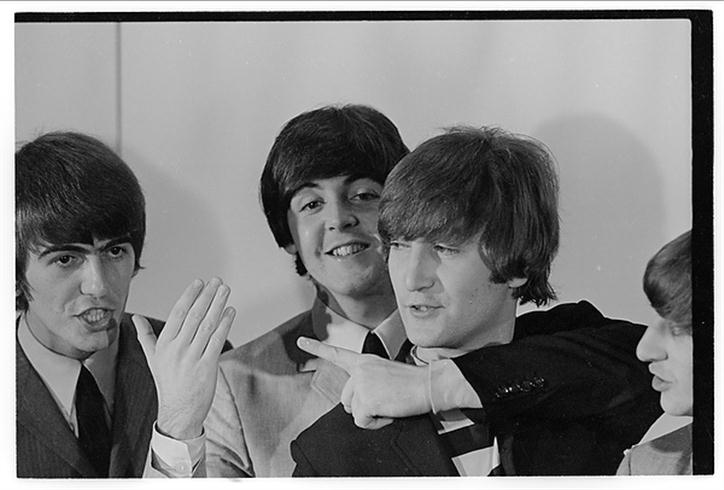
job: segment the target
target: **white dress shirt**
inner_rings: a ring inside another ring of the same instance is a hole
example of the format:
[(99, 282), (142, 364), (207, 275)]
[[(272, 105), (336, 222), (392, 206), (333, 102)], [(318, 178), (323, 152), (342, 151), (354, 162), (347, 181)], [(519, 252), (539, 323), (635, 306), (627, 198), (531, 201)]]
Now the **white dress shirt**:
[[(73, 433), (78, 437), (78, 426), (75, 405), (75, 391), (81, 367), (81, 361), (61, 355), (49, 349), (39, 342), (30, 330), (24, 316), (20, 316), (17, 334), (19, 343), (30, 363), (37, 372), (48, 389)], [(110, 430), (113, 411), (115, 381), (116, 361), (118, 350), (118, 338), (110, 346), (94, 353), (82, 363), (92, 374), (104, 399), (105, 415), (106, 423)]]

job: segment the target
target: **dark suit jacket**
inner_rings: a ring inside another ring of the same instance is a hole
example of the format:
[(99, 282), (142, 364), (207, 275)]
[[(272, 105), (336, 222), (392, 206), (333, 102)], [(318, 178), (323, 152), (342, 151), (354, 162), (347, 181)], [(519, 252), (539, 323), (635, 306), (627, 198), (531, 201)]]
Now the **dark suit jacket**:
[[(76, 438), (65, 420), (52, 396), (16, 341), (17, 449), (17, 477), (68, 478), (99, 477), (82, 451)], [(121, 322), (116, 372), (115, 393), (112, 433), (113, 438), (109, 472), (109, 477), (141, 477), (143, 473), (153, 424), (157, 415), (157, 400), (154, 382), (129, 315), (124, 313)], [(157, 320), (150, 320), (156, 334), (161, 330), (163, 323)]]
[[(487, 418), (498, 439), (502, 464), (506, 475), (595, 475), (614, 474), (625, 449), (638, 440), (660, 413), (658, 394), (650, 388), (648, 370), (635, 357), (635, 347), (645, 327), (624, 321), (607, 319), (589, 303), (584, 301), (576, 304), (564, 304), (547, 311), (530, 313), (517, 318), (514, 341), (509, 345), (487, 347), (458, 358), (455, 362), (479, 394), (485, 410), (466, 411), (473, 420)], [(398, 420), (379, 430), (359, 430), (340, 404), (303, 432), (291, 446), (296, 476), (440, 476), (457, 474), (427, 415)]]

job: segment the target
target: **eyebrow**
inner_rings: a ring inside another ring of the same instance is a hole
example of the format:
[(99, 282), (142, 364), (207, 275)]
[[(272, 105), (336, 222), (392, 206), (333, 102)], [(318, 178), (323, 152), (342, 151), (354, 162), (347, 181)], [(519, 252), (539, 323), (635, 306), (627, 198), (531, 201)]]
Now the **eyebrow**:
[(321, 187), (317, 184), (313, 182), (305, 182), (299, 186), (290, 194), (293, 198), (296, 194), (305, 189), (311, 188), (316, 189), (320, 188)]
[[(89, 248), (70, 243), (52, 245), (44, 249), (38, 256), (38, 258), (42, 258), (50, 254), (57, 252), (66, 252), (89, 253)], [(98, 249), (90, 247), (90, 252), (97, 250), (103, 251), (119, 244), (130, 242), (130, 236), (123, 236), (115, 238), (109, 240), (100, 247)]]
[[(347, 175), (343, 181), (344, 185), (349, 185), (354, 182), (360, 180), (366, 179), (379, 184), (379, 183), (369, 176)], [(304, 189), (309, 188), (316, 189), (320, 188), (319, 184), (318, 184), (313, 181), (308, 181), (303, 183), (294, 190), (291, 195), (293, 196)], [(314, 179), (317, 180), (326, 180), (324, 179)]]

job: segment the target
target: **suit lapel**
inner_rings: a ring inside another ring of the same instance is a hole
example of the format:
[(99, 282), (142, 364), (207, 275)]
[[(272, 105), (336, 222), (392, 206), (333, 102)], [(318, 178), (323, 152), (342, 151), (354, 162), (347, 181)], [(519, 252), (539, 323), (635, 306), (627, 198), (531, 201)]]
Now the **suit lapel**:
[(128, 318), (125, 314), (121, 324), (117, 362), (113, 423), (113, 443), (109, 474), (111, 476), (142, 476), (150, 441), (150, 432), (157, 413), (157, 405), (155, 385), (142, 350), (136, 338), (134, 327), (129, 322)]
[(81, 476), (91, 477), (96, 476), (96, 472), (80, 448), (78, 442), (52, 396), (38, 374), (31, 366), (20, 345), (16, 342), (16, 367), (17, 423), (34, 436), (38, 441), (80, 473)]
[(416, 474), (427, 476), (455, 476), (459, 475), (445, 449), (442, 445), (429, 415), (422, 415), (406, 419), (401, 419), (394, 424), (398, 426), (399, 430), (397, 434), (392, 434), (390, 443), (405, 465), (413, 469)]
[(299, 326), (283, 339), (286, 351), (291, 362), (296, 363), (297, 373), (314, 372), (310, 384), (312, 389), (334, 405), (340, 402), (342, 390), (349, 376), (342, 369), (323, 359), (314, 356), (298, 348), (295, 341), (302, 336), (316, 339), (312, 322), (313, 315), (309, 313)]
[[(312, 378), (311, 383), (311, 387), (335, 405), (340, 402), (342, 391), (346, 382), (350, 378), (344, 370), (325, 360), (321, 359), (315, 359), (316, 370)], [(310, 367), (311, 361), (309, 361), (306, 367)]]

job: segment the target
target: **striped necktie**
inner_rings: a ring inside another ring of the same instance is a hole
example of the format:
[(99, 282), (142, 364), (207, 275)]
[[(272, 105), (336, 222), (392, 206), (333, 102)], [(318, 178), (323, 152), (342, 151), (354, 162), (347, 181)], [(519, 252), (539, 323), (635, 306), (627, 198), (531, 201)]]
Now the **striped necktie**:
[(458, 471), (462, 476), (495, 476), (503, 474), (497, 442), (488, 423), (475, 423), (460, 410), (456, 409), (432, 415), (440, 440)]

